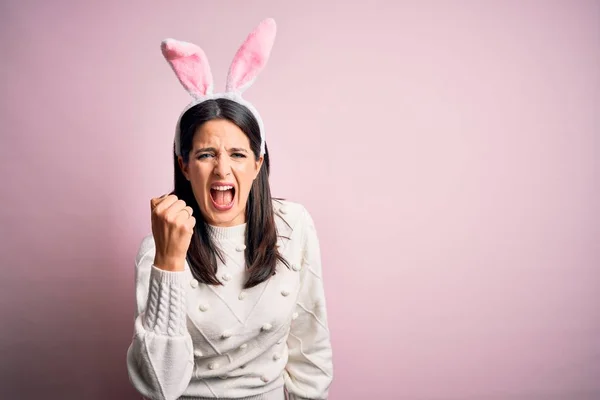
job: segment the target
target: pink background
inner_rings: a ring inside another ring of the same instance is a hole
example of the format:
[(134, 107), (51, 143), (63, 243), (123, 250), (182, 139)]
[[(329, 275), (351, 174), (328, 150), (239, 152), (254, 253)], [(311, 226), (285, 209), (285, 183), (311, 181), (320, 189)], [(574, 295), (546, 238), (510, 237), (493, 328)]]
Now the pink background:
[(219, 90), (223, 88), (228, 64), (245, 35), (264, 17), (275, 17), (279, 32), (269, 65), (247, 94), (264, 116), (273, 163), (272, 193), (305, 204), (313, 215), (321, 238), (335, 366), (331, 399), (508, 400), (588, 400), (600, 398), (600, 1), (360, 1), (294, 2), (186, 1), (168, 2), (126, 1), (11, 1), (0, 4), (1, 59), (0, 156), (2, 183), (0, 214), (2, 276), (0, 280), (0, 399), (137, 399), (127, 377), (125, 355), (133, 331), (134, 257), (141, 239), (149, 230), (149, 198), (168, 192), (172, 184), (171, 142), (175, 120), (188, 99), (159, 53), (159, 43), (166, 36), (196, 42), (208, 53)]

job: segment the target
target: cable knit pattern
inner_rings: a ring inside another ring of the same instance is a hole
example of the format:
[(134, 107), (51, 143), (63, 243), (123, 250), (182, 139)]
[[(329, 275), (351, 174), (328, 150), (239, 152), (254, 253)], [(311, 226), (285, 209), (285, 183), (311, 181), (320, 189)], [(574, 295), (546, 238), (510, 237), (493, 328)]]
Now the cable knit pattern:
[(180, 335), (184, 333), (185, 327), (185, 302), (184, 291), (183, 287), (179, 286), (172, 286), (171, 289), (171, 300), (169, 309), (171, 318), (169, 318), (169, 326), (167, 332), (170, 336)]
[(174, 272), (163, 271), (152, 264), (156, 248), (151, 234), (142, 241), (136, 260), (136, 307), (133, 339), (127, 354), (128, 374), (133, 385), (146, 399), (203, 399), (284, 400), (284, 388), (290, 400), (327, 399), (333, 376), (332, 355), (328, 325), (320, 250), (314, 222), (306, 209), (298, 203), (274, 200), (279, 250), (290, 264), (291, 269), (279, 262), (276, 275), (253, 288), (243, 289), (247, 274), (245, 262), (245, 224), (226, 228), (210, 226), (210, 233), (225, 255), (225, 262), (217, 265), (217, 278), (222, 282), (222, 286), (208, 286), (195, 280), (186, 262), (184, 271)]
[(176, 281), (170, 278), (168, 274), (174, 272), (162, 271), (152, 265), (147, 311), (144, 316), (144, 326), (146, 330), (159, 334), (172, 336), (176, 336), (184, 334), (186, 328), (185, 323), (185, 292), (182, 283)]
[(149, 330), (155, 330), (151, 328), (157, 325), (156, 323), (158, 311), (158, 306), (159, 288), (159, 284), (157, 280), (152, 280), (150, 284), (150, 290), (147, 310), (145, 316), (145, 322), (144, 326)]

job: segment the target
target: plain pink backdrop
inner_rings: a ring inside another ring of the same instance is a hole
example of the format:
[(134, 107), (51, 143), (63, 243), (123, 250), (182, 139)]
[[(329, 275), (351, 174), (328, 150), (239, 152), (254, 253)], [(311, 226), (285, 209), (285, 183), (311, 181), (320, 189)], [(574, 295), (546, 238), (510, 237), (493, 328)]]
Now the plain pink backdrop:
[(133, 329), (134, 259), (141, 238), (149, 232), (149, 199), (172, 189), (172, 132), (179, 113), (189, 99), (160, 55), (159, 42), (167, 36), (200, 44), (210, 59), (218, 91), (223, 89), (228, 64), (247, 33), (265, 16), (277, 19), (278, 35), (269, 65), (246, 95), (264, 115), (271, 154), (273, 194), (303, 203), (314, 216), (321, 240), (335, 368), (331, 399), (456, 400), (590, 400), (600, 398), (600, 2), (596, 1), (211, 1), (144, 2), (140, 1), (14, 1), (0, 3), (1, 60), (0, 159), (2, 178), (0, 211), (2, 276), (0, 280), (0, 399), (137, 399), (128, 381), (125, 360)]

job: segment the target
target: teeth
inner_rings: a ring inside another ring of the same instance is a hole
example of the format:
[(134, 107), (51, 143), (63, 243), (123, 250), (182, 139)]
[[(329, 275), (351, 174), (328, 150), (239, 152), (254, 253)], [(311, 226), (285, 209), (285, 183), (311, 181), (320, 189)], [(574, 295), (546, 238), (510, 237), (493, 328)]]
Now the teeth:
[(228, 190), (233, 189), (233, 186), (213, 186), (212, 189), (220, 191), (224, 191)]

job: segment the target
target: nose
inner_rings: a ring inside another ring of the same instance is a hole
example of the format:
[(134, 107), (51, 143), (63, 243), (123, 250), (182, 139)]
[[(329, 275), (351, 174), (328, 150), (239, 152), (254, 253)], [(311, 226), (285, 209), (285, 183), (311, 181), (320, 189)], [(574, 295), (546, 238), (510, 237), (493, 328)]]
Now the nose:
[(222, 153), (218, 156), (220, 157), (215, 158), (216, 162), (216, 164), (213, 171), (215, 175), (221, 178), (225, 177), (231, 173), (231, 167), (229, 158), (227, 154)]

